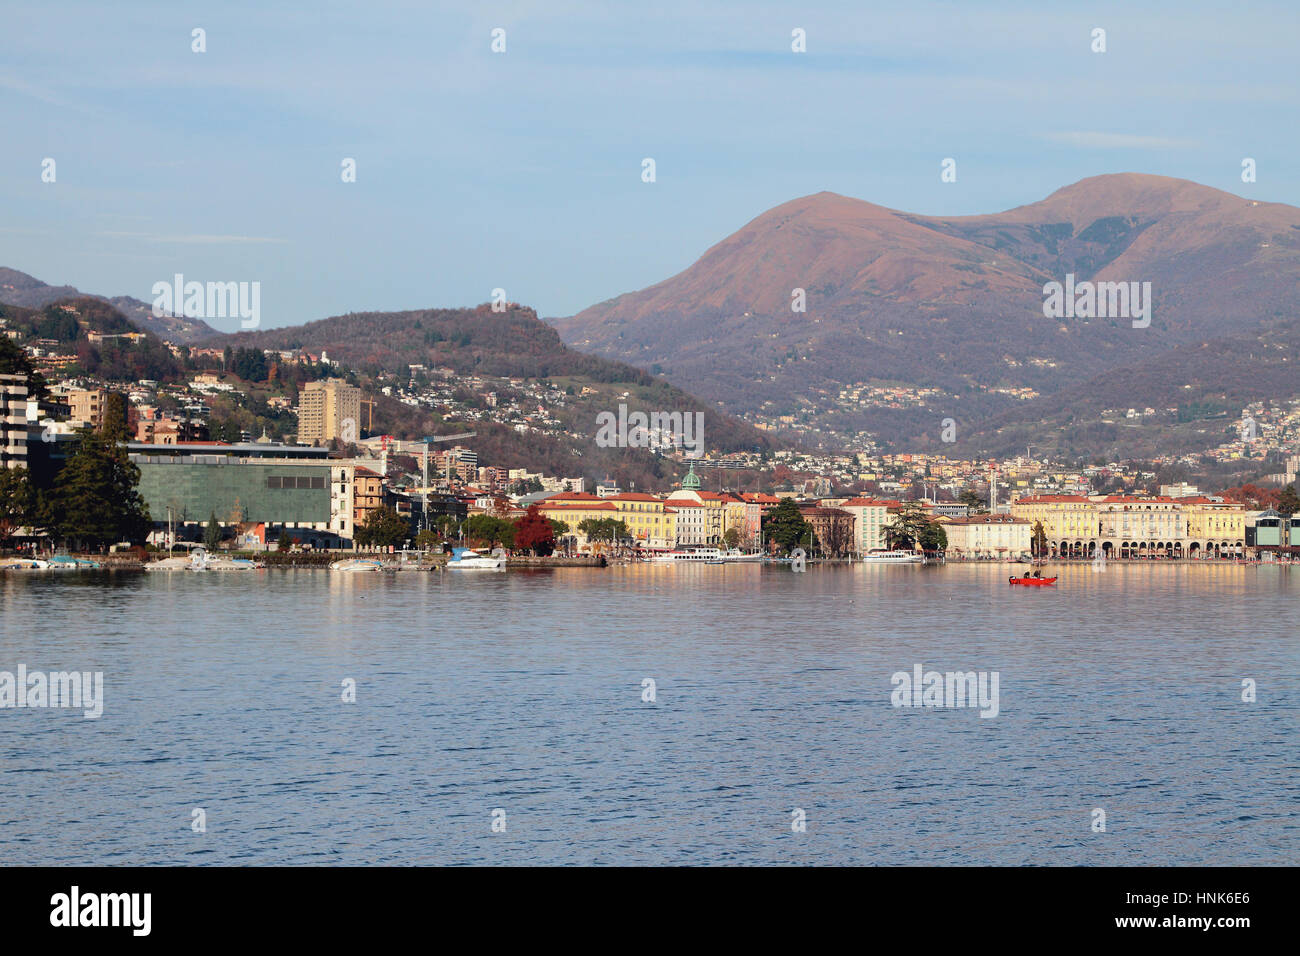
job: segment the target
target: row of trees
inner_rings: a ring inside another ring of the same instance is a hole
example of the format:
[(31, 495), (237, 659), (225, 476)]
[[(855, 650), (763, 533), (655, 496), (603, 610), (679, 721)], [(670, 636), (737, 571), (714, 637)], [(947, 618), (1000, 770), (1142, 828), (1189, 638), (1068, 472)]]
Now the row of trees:
[[(448, 541), (463, 539), (473, 546), (504, 547), (525, 550), (537, 555), (549, 555), (553, 552), (559, 539), (568, 533), (567, 524), (543, 516), (537, 505), (532, 505), (520, 519), (514, 520), (489, 514), (474, 514), (461, 523), (447, 515), (436, 520), (433, 527), (413, 535), (410, 522), (387, 506), (372, 511), (363, 525), (357, 528), (354, 537), (355, 543), (362, 547), (399, 547), (414, 539), (417, 548), (427, 549)], [(628, 535), (626, 526), (619, 520), (619, 528), (583, 530), (595, 540), (611, 540)]]

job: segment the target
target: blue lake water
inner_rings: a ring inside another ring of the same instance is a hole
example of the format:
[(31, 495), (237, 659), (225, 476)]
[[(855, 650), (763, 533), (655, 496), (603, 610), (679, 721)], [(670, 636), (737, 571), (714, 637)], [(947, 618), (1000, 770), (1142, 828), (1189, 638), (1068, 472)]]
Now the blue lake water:
[[(11, 573), (0, 577), (0, 669), (103, 671), (104, 714), (93, 721), (72, 710), (0, 708), (0, 864), (1293, 864), (1300, 861), (1300, 794), (1296, 710), (1300, 695), (1300, 568), (1167, 565), (1064, 568), (1057, 588), (1008, 588), (1008, 565), (924, 567), (665, 567), (388, 575), (293, 571), (217, 574)], [(983, 719), (974, 708), (894, 708), (891, 674), (924, 670), (998, 672), (1000, 714)], [(1242, 701), (1242, 679), (1255, 681), (1257, 700)], [(655, 680), (655, 702), (643, 702), (642, 679)], [(805, 812), (806, 832), (791, 830), (794, 808)], [(191, 828), (195, 807), (205, 811), (206, 833)], [(1093, 832), (1094, 809), (1105, 810), (1106, 832)], [(341, 700), (346, 679), (356, 681), (355, 703)], [(493, 832), (493, 810), (504, 811), (505, 832)]]

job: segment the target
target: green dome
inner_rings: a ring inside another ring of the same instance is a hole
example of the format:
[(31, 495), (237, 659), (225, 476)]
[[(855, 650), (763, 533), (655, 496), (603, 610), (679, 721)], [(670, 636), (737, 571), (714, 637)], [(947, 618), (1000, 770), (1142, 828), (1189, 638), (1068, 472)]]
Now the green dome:
[(688, 474), (682, 479), (682, 490), (698, 490), (700, 487), (700, 479), (694, 472), (694, 466), (692, 462), (689, 468)]

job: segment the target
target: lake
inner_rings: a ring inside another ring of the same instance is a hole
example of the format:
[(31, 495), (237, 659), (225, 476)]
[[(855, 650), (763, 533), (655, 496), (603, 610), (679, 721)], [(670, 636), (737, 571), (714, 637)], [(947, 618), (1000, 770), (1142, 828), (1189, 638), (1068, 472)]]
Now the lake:
[[(343, 574), (299, 569), (238, 573), (10, 573), (0, 576), (0, 670), (103, 672), (103, 716), (86, 720), (79, 709), (1, 708), (0, 864), (1295, 864), (1300, 858), (1296, 701), (1300, 699), (1300, 568), (1166, 564), (1063, 567), (1056, 588), (1009, 588), (1010, 565), (908, 567), (645, 566), (480, 573)], [(897, 706), (896, 675), (917, 670), (996, 675), (997, 716), (970, 706)]]

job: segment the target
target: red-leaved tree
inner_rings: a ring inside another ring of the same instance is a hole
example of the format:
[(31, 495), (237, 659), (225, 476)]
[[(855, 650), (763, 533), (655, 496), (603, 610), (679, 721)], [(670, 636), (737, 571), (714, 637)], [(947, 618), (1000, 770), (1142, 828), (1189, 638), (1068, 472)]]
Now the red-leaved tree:
[(529, 507), (524, 515), (517, 523), (514, 543), (517, 548), (526, 548), (536, 555), (547, 556), (553, 552), (555, 544), (554, 530), (549, 520), (542, 515), (538, 507), (535, 503)]

